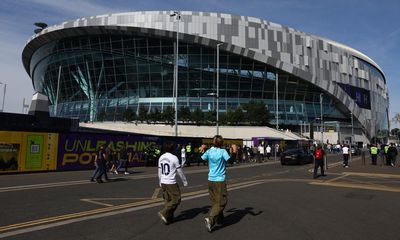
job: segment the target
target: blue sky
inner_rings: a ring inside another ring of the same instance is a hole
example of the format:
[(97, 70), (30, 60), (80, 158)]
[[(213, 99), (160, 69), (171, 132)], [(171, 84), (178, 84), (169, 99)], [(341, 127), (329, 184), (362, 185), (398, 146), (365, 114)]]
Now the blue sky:
[[(52, 25), (77, 18), (107, 13), (149, 10), (186, 10), (220, 12), (257, 17), (288, 26), (309, 33), (324, 37), (345, 44), (362, 52), (367, 55), (380, 65), (386, 75), (389, 89), (390, 105), (390, 119), (396, 113), (400, 112), (397, 104), (400, 102), (399, 85), (400, 69), (397, 62), (400, 55), (400, 1), (396, 0), (277, 0), (231, 0), (194, 0), (138, 0), (132, 1), (116, 0), (0, 0), (0, 82), (7, 83), (7, 91), (5, 105), (5, 112), (21, 112), (23, 97), (30, 102), (34, 90), (29, 77), (22, 66), (21, 55), (24, 46), (29, 37), (33, 34), (34, 22), (42, 21)], [(0, 103), (3, 95), (3, 85), (0, 85)]]

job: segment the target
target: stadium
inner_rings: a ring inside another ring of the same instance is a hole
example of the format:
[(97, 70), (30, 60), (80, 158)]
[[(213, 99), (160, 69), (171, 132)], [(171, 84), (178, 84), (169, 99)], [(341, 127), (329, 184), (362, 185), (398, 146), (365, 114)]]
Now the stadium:
[[(178, 13), (171, 11), (148, 11), (110, 14), (86, 17), (44, 28), (29, 39), (22, 53), (23, 64), (32, 81), (35, 90), (49, 96), (51, 115), (62, 117), (76, 117), (83, 121), (97, 121), (100, 112), (108, 112), (106, 120), (115, 121), (122, 120), (124, 111), (129, 108), (138, 113), (141, 107), (150, 112), (157, 109), (161, 112), (174, 104), (174, 68), (177, 61), (178, 68), (178, 107), (187, 106), (193, 111), (198, 108), (205, 112), (214, 110), (215, 101), (219, 102), (219, 112), (223, 113), (254, 100), (263, 101), (270, 112), (278, 116), (270, 122), (297, 131), (307, 132), (311, 123), (323, 125), (326, 132), (335, 131), (358, 136), (359, 141), (385, 137), (389, 128), (388, 110), (389, 104), (388, 90), (384, 73), (377, 63), (364, 54), (348, 46), (269, 21), (251, 17), (217, 13), (183, 11)], [(175, 62), (176, 36), (178, 35), (178, 58)]]

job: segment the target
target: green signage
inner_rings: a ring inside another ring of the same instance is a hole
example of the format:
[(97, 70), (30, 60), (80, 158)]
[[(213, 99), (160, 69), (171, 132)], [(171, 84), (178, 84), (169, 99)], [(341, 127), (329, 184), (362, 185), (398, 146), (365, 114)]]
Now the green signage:
[(44, 141), (43, 136), (37, 135), (28, 135), (27, 138), (26, 161), (25, 165), (26, 169), (35, 169), (40, 168), (42, 167), (43, 159), (43, 153)]

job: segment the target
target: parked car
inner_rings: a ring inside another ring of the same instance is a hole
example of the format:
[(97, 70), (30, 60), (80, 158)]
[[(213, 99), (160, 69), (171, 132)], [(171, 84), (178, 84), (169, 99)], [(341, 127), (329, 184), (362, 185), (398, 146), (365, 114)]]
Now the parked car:
[(361, 155), (361, 149), (357, 146), (353, 145), (352, 147), (351, 145), (351, 154), (354, 155)]
[(294, 149), (290, 149), (285, 151), (281, 154), (281, 163), (282, 165), (295, 164), (305, 164), (312, 163), (314, 159), (314, 158), (312, 154), (307, 152), (304, 149), (298, 148)]

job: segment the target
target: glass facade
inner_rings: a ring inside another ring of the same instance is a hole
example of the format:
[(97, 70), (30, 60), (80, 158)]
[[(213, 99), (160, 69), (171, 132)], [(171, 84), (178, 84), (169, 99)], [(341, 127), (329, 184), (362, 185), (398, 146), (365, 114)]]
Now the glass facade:
[[(64, 117), (77, 117), (84, 121), (96, 121), (98, 114), (104, 110), (107, 114), (107, 120), (123, 120), (123, 114), (126, 108), (130, 108), (139, 114), (139, 108), (145, 107), (149, 112), (157, 108), (162, 111), (168, 106), (173, 106), (174, 40), (140, 36), (106, 35), (88, 35), (80, 37), (66, 38), (48, 43), (39, 48), (32, 57), (30, 69), (35, 89), (46, 94), (51, 102), (51, 114)], [(275, 74), (279, 72), (278, 104), (279, 124), (297, 125), (301, 122), (311, 122), (320, 116), (320, 97), (321, 89), (303, 80), (262, 63), (220, 50), (219, 101), (220, 112), (226, 112), (252, 100), (262, 100), (268, 107), (271, 113), (275, 114), (276, 94)], [(214, 110), (216, 85), (216, 49), (203, 46), (179, 42), (179, 54), (178, 107), (187, 106), (192, 110), (199, 108), (205, 112)], [(348, 119), (336, 109), (333, 101), (325, 94), (323, 100), (324, 118), (339, 119)]]

